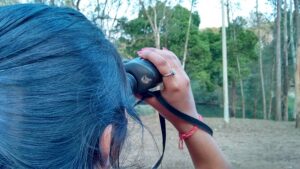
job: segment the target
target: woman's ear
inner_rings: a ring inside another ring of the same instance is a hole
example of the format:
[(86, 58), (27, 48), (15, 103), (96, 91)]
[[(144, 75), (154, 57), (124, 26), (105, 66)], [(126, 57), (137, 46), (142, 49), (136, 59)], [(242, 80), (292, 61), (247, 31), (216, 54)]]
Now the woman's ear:
[(111, 124), (107, 126), (103, 132), (102, 136), (100, 136), (99, 141), (99, 147), (101, 151), (101, 155), (100, 164), (102, 169), (105, 169), (110, 168), (110, 164), (109, 159), (111, 145), (112, 133), (112, 126)]

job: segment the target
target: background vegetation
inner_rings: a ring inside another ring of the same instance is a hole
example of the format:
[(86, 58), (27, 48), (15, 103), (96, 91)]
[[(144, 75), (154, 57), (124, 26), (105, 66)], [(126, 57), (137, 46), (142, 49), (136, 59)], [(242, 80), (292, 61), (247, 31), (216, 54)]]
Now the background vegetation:
[[(181, 1), (174, 1), (164, 0), (160, 1), (148, 0), (144, 1), (138, 0), (125, 1), (117, 0), (103, 1), (97, 0), (91, 1), (83, 7), (83, 0), (0, 0), (0, 5), (7, 5), (19, 3), (43, 3), (58, 6), (67, 6), (83, 12), (96, 25), (103, 30), (106, 35), (116, 46), (124, 58), (132, 58), (136, 56), (136, 52), (147, 45), (159, 48), (165, 47), (173, 51), (180, 59), (192, 82), (192, 88), (194, 93), (198, 111), (206, 116), (223, 116), (223, 84), (222, 61), (222, 36), (221, 27), (200, 29), (201, 17), (195, 9), (198, 1), (192, 0), (189, 9), (183, 7)], [(297, 96), (299, 82), (297, 70), (297, 54), (298, 49), (299, 13), (299, 0), (268, 0), (274, 6), (274, 13), (270, 16), (258, 10), (259, 2), (256, 0), (257, 7), (250, 13), (250, 17), (233, 16), (233, 12), (239, 5), (227, 0), (222, 4), (226, 6), (226, 36), (228, 67), (229, 112), (231, 117), (271, 119), (276, 120), (295, 120), (298, 113), (300, 118), (300, 102)], [(118, 10), (125, 4), (134, 7), (137, 17), (128, 19), (128, 14), (119, 14)]]

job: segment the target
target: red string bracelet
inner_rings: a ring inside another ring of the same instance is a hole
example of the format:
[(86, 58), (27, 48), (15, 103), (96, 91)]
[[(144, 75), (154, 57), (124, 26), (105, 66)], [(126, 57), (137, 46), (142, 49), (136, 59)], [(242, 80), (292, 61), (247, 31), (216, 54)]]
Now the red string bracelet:
[[(183, 148), (183, 141), (191, 137), (198, 129), (198, 128), (195, 124), (192, 129), (184, 133), (179, 133), (179, 142), (178, 146), (181, 151)], [(199, 114), (199, 120), (202, 121), (203, 121), (203, 117)]]

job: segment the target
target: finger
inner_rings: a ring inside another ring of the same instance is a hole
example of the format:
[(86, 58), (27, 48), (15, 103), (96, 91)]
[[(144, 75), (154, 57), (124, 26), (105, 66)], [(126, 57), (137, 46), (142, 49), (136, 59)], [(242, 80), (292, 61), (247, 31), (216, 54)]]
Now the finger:
[(175, 65), (181, 66), (181, 62), (177, 56), (171, 51), (164, 47), (163, 46), (163, 50), (160, 52), (164, 52), (164, 56), (165, 56), (171, 60), (177, 64)]
[[(147, 54), (149, 54), (149, 55), (148, 59), (152, 62), (150, 57), (155, 57), (152, 59), (156, 59), (159, 60), (159, 56), (166, 60), (171, 66), (168, 70), (168, 73), (162, 75), (167, 75), (169, 74), (174, 75), (163, 78), (166, 79), (172, 77), (176, 74), (177, 80), (181, 81), (182, 80), (180, 79), (185, 80), (187, 76), (183, 68), (182, 67), (180, 62), (176, 55), (172, 52), (166, 49), (162, 50), (155, 48), (143, 48), (142, 51), (146, 56), (145, 57), (147, 60)], [(176, 73), (174, 74), (172, 74), (172, 71)], [(177, 87), (177, 84), (176, 85)]]
[[(154, 48), (147, 48), (149, 49), (144, 49), (138, 52), (138, 54), (141, 58), (146, 59), (153, 63), (163, 77), (164, 90), (171, 90), (176, 87), (177, 89), (177, 82), (175, 79), (174, 75), (168, 76), (169, 77), (165, 77), (163, 76), (168, 74), (172, 71), (172, 67), (171, 66), (166, 59), (159, 54)], [(176, 69), (175, 72), (177, 71)]]
[(181, 64), (180, 61), (174, 53), (170, 51), (165, 48), (162, 49), (164, 50), (162, 50), (155, 48), (144, 48), (141, 50), (150, 50), (155, 52), (159, 54), (170, 64), (172, 68), (181, 68)]
[(167, 59), (162, 57), (155, 49), (156, 48), (148, 48), (146, 49), (142, 49), (142, 50), (137, 52), (140, 57), (144, 59), (148, 60), (153, 63), (160, 73), (160, 74), (164, 75), (169, 73), (171, 69), (171, 66), (167, 60)]

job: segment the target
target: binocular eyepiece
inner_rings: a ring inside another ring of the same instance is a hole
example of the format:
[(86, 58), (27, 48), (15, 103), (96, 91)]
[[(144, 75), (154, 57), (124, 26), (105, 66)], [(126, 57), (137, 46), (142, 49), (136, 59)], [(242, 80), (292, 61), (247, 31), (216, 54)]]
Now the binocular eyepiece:
[(128, 80), (133, 93), (136, 94), (141, 94), (146, 92), (150, 89), (158, 85), (158, 84), (162, 82), (162, 77), (160, 73), (157, 69), (152, 63), (148, 61), (138, 57), (138, 58), (123, 62), (126, 72), (127, 80)]

